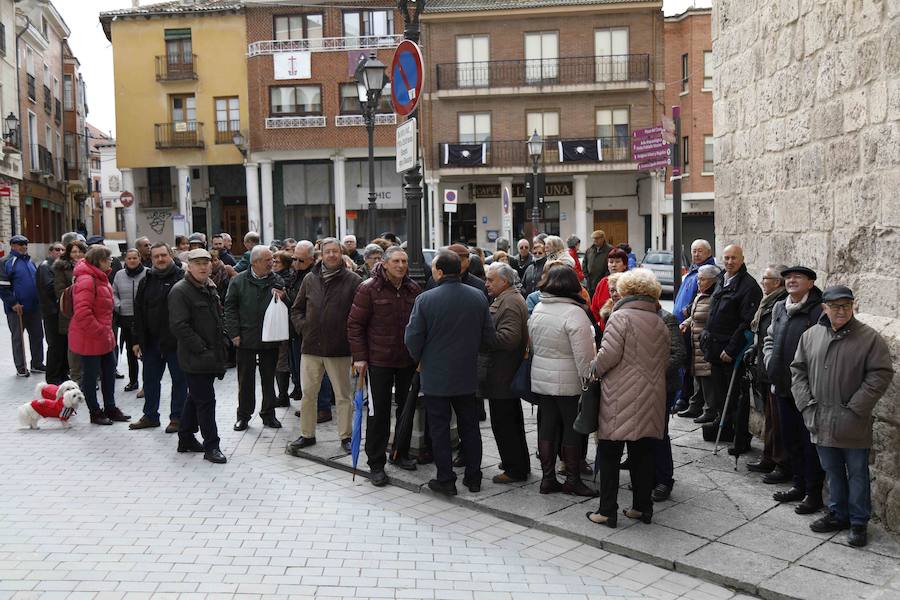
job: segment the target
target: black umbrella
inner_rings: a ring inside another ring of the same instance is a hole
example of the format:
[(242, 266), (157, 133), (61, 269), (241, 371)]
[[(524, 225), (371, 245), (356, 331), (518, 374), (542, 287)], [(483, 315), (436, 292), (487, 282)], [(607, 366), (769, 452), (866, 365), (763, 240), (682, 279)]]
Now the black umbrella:
[(396, 461), (399, 457), (408, 455), (414, 419), (420, 387), (420, 375), (418, 371), (414, 375), (407, 395), (405, 404), (395, 427), (394, 438), (391, 455), (392, 460)]

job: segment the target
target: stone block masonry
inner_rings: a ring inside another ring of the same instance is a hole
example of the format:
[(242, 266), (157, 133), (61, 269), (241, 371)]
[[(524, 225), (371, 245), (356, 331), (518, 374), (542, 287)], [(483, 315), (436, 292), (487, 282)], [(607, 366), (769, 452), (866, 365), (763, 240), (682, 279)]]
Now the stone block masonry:
[[(900, 109), (900, 3), (895, 0), (715, 0), (712, 30), (715, 69), (714, 90), (714, 126), (716, 141), (716, 232), (720, 247), (734, 241), (743, 245), (751, 272), (757, 276), (768, 263), (803, 263), (818, 271), (820, 287), (839, 283), (851, 286), (857, 293), (859, 318), (876, 327), (889, 342), (900, 374)], [(873, 498), (876, 513), (891, 530), (900, 531), (900, 375), (876, 408), (875, 445), (872, 458)]]

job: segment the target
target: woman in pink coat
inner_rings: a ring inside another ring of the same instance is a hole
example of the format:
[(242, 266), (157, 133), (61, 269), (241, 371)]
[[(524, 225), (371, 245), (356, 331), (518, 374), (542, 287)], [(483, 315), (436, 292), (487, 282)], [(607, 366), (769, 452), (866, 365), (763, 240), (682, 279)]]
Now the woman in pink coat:
[[(131, 417), (123, 414), (115, 404), (114, 395), (116, 360), (114, 352), (115, 342), (112, 326), (112, 320), (114, 304), (113, 291), (108, 279), (111, 262), (111, 252), (106, 246), (92, 245), (82, 261), (74, 267), (73, 300), (73, 316), (70, 322), (68, 340), (71, 351), (80, 356), (82, 372), (82, 388), (90, 414), (91, 423), (110, 426), (113, 421), (128, 422)], [(96, 384), (99, 375), (105, 408), (100, 409), (97, 399)]]

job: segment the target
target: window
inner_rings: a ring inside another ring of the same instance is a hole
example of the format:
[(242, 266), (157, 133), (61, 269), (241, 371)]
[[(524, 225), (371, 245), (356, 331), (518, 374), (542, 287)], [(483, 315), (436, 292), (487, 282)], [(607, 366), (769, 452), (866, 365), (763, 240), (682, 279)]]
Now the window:
[(489, 85), (489, 37), (485, 35), (468, 35), (456, 37), (457, 61), (457, 83), (459, 87), (485, 87)]
[[(340, 85), (340, 114), (348, 115), (361, 114), (362, 110), (359, 99), (356, 83), (345, 83)], [(378, 107), (375, 111), (379, 114), (389, 114), (393, 113), (393, 108), (390, 101), (391, 95), (391, 84), (387, 82), (379, 99)]]
[(115, 211), (115, 231), (122, 232), (126, 230), (125, 219), (125, 209), (121, 207), (118, 207), (114, 209)]
[[(56, 169), (59, 174), (59, 179), (65, 179), (67, 175), (63, 172), (62, 145), (62, 136), (57, 132), (56, 137), (55, 153), (54, 156)], [(76, 143), (75, 149), (76, 161), (80, 158), (79, 157), (78, 147)]]
[(190, 27), (181, 29), (167, 29), (163, 32), (166, 44), (167, 65), (191, 65), (193, 61), (192, 48), (192, 40)]
[(176, 123), (183, 122), (192, 122), (196, 121), (196, 101), (194, 95), (177, 95), (171, 97), (171, 108), (172, 122)]
[(559, 136), (559, 113), (555, 111), (547, 112), (530, 112), (526, 113), (526, 137), (529, 137), (535, 130), (544, 139), (551, 138), (555, 138)]
[(28, 74), (34, 76), (34, 71), (35, 67), (34, 62), (34, 52), (30, 46), (26, 46), (26, 70)]
[(624, 160), (628, 158), (628, 151), (630, 147), (629, 114), (629, 108), (605, 108), (596, 110), (596, 117), (597, 135), (601, 142), (604, 160)]
[(75, 155), (75, 142), (74, 135), (70, 133), (65, 133), (65, 152), (64, 156), (65, 160), (69, 163), (69, 167), (72, 167), (74, 165)]
[(31, 170), (35, 171), (39, 170), (38, 135), (36, 115), (30, 111), (28, 113), (29, 139), (29, 143), (31, 154)]
[(682, 162), (683, 168), (682, 170), (685, 174), (689, 172), (690, 156), (690, 151), (689, 137), (685, 135), (682, 139)]
[(323, 36), (323, 14), (306, 14), (298, 15), (278, 16), (274, 17), (275, 40), (321, 40)]
[(480, 143), (489, 141), (491, 132), (491, 117), (490, 113), (458, 113), (459, 143)]
[(345, 12), (343, 16), (344, 36), (350, 38), (357, 38), (361, 36), (388, 36), (393, 35), (394, 31), (393, 18), (393, 12), (389, 10), (369, 10), (365, 11), (359, 11)]
[(50, 70), (48, 65), (44, 64), (43, 67), (43, 83), (49, 90), (51, 83), (51, 79)]
[(558, 34), (554, 32), (541, 32), (525, 34), (525, 78), (527, 83), (539, 83), (543, 81), (558, 79)]
[(710, 90), (713, 88), (713, 57), (711, 51), (706, 51), (704, 54), (704, 74), (703, 89)]
[(69, 111), (74, 110), (74, 96), (73, 79), (71, 75), (65, 74), (63, 81), (63, 96), (64, 110)]
[(270, 88), (270, 111), (272, 115), (322, 115), (321, 87), (317, 85), (306, 85), (304, 86), (282, 86)]
[(682, 57), (682, 93), (688, 93), (689, 75), (689, 59), (688, 54), (683, 54)]
[(629, 75), (629, 32), (627, 28), (615, 28), (595, 31), (595, 59), (596, 81), (601, 82), (627, 80)]
[(147, 169), (147, 175), (149, 198), (148, 207), (167, 207), (172, 205), (172, 190), (171, 173), (169, 167), (152, 167)]
[(6, 28), (4, 23), (0, 22), (0, 55), (6, 56)]
[(41, 30), (42, 34), (45, 39), (49, 39), (48, 36), (48, 23), (46, 18), (42, 14), (41, 19)]
[(703, 173), (714, 173), (714, 138), (711, 134), (704, 136), (704, 154)]
[(216, 131), (231, 132), (239, 131), (240, 127), (239, 97), (224, 97), (222, 98), (215, 98), (215, 109)]
[(53, 93), (54, 97), (58, 100), (60, 97), (60, 93), (59, 80), (56, 76), (53, 79)]
[(45, 148), (52, 152), (53, 146), (53, 137), (51, 127), (47, 124), (45, 127)]

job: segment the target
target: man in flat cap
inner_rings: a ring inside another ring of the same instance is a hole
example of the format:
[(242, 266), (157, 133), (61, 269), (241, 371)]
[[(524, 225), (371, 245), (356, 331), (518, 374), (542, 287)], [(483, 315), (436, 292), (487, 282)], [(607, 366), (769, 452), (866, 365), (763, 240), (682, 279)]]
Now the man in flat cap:
[(823, 293), (824, 315), (816, 326), (802, 334), (792, 365), (792, 392), (798, 409), (810, 433), (822, 466), (827, 474), (829, 494), (828, 514), (810, 524), (812, 531), (831, 532), (849, 528), (848, 544), (859, 547), (867, 545), (867, 525), (871, 512), (871, 498), (869, 468), (869, 454), (872, 443), (872, 413), (875, 405), (885, 392), (894, 375), (888, 345), (875, 330), (854, 318), (854, 294), (846, 286), (832, 286)]
[(766, 334), (763, 349), (767, 373), (776, 393), (782, 439), (793, 473), (792, 488), (777, 492), (772, 497), (779, 502), (801, 502), (794, 510), (799, 514), (812, 514), (823, 507), (822, 488), (825, 476), (801, 414), (792, 395), (792, 380), (791, 365), (801, 337), (806, 331), (817, 324), (822, 314), (822, 292), (815, 286), (816, 272), (804, 266), (794, 266), (781, 271), (788, 295), (785, 299), (775, 304), (770, 325)]
[(36, 282), (36, 267), (28, 254), (29, 239), (22, 235), (14, 235), (10, 240), (11, 252), (0, 261), (0, 293), (11, 334), (13, 359), (19, 377), (27, 377), (31, 374), (26, 363), (24, 337), (23, 333), (27, 330), (31, 354), (31, 372), (44, 373), (43, 329)]

